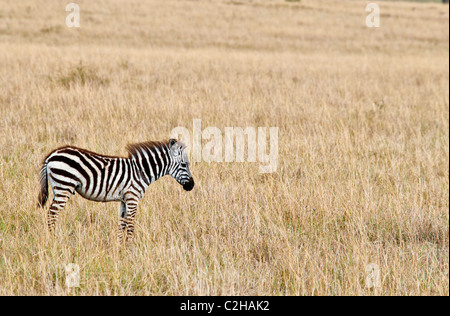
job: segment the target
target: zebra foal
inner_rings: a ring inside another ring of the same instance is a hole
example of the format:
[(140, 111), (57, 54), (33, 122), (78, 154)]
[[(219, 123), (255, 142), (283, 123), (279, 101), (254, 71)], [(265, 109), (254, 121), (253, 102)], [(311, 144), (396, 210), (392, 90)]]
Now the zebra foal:
[(62, 147), (54, 150), (44, 159), (40, 173), (40, 191), (37, 204), (44, 207), (49, 195), (48, 182), (53, 190), (53, 200), (49, 209), (47, 218), (49, 231), (53, 234), (59, 213), (63, 210), (70, 197), (76, 192), (87, 199), (101, 202), (120, 201), (119, 222), (119, 242), (121, 243), (125, 236), (126, 241), (132, 241), (134, 230), (134, 221), (137, 207), (139, 202), (143, 197), (149, 185), (165, 175), (170, 175), (189, 192), (194, 186), (194, 181), (190, 172), (188, 157), (184, 151), (185, 145), (174, 139), (163, 142), (146, 142), (127, 145), (128, 157), (121, 157), (101, 155), (87, 150), (71, 146)]

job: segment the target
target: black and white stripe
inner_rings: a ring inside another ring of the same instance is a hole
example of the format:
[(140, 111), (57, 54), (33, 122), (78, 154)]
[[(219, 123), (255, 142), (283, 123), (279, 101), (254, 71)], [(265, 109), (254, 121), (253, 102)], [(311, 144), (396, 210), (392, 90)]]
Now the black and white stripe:
[(166, 142), (148, 142), (129, 145), (127, 149), (129, 153), (128, 157), (105, 156), (80, 148), (69, 146), (59, 148), (51, 152), (46, 158), (43, 163), (40, 174), (41, 191), (39, 197), (39, 205), (44, 206), (48, 197), (48, 184), (49, 182), (54, 194), (52, 203), (48, 212), (48, 222), (49, 230), (53, 233), (59, 212), (64, 208), (71, 195), (78, 193), (86, 199), (103, 202), (114, 201), (121, 201), (120, 212), (119, 237), (121, 241), (126, 230), (128, 240), (132, 239), (134, 230), (134, 220), (137, 206), (140, 199), (142, 199), (149, 185), (165, 175), (170, 175), (188, 191), (192, 190), (194, 183), (189, 168), (189, 162), (182, 143), (178, 142), (173, 138)]

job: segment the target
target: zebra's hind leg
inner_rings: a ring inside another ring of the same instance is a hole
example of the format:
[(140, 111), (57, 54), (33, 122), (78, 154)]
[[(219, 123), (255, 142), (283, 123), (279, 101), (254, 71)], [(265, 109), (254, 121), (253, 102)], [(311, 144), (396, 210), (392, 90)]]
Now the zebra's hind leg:
[(53, 188), (54, 194), (53, 200), (51, 205), (48, 211), (48, 215), (47, 219), (49, 231), (53, 236), (54, 233), (57, 220), (58, 220), (59, 214), (64, 208), (66, 204), (70, 197), (74, 193), (70, 190), (66, 189), (60, 189), (55, 187)]
[(123, 236), (126, 231), (127, 227), (127, 215), (126, 204), (123, 202), (121, 202), (120, 206), (119, 217), (120, 215), (119, 222), (119, 227), (118, 234), (119, 244), (122, 244), (123, 240)]

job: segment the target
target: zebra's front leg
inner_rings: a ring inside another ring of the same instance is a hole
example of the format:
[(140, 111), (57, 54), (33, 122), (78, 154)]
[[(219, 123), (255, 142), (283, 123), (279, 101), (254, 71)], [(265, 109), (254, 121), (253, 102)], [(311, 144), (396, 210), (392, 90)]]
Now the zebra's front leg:
[(122, 244), (123, 240), (123, 236), (125, 232), (126, 234), (127, 224), (127, 213), (126, 206), (125, 202), (122, 201), (120, 205), (120, 209), (119, 214), (120, 218), (119, 219), (119, 227), (118, 234), (119, 244)]
[(127, 243), (131, 243), (134, 237), (134, 228), (136, 209), (137, 211), (138, 200), (134, 199), (133, 199), (126, 201), (127, 217), (127, 232), (126, 241)]

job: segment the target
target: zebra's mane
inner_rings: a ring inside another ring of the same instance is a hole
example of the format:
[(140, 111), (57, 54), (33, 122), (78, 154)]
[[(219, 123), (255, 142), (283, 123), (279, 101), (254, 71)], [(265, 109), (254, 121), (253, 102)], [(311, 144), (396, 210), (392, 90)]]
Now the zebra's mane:
[(141, 150), (146, 150), (146, 151), (154, 149), (155, 147), (160, 148), (164, 146), (169, 146), (169, 140), (165, 141), (150, 141), (138, 143), (130, 144), (126, 145), (126, 149), (129, 154), (129, 158), (136, 155), (137, 151)]

